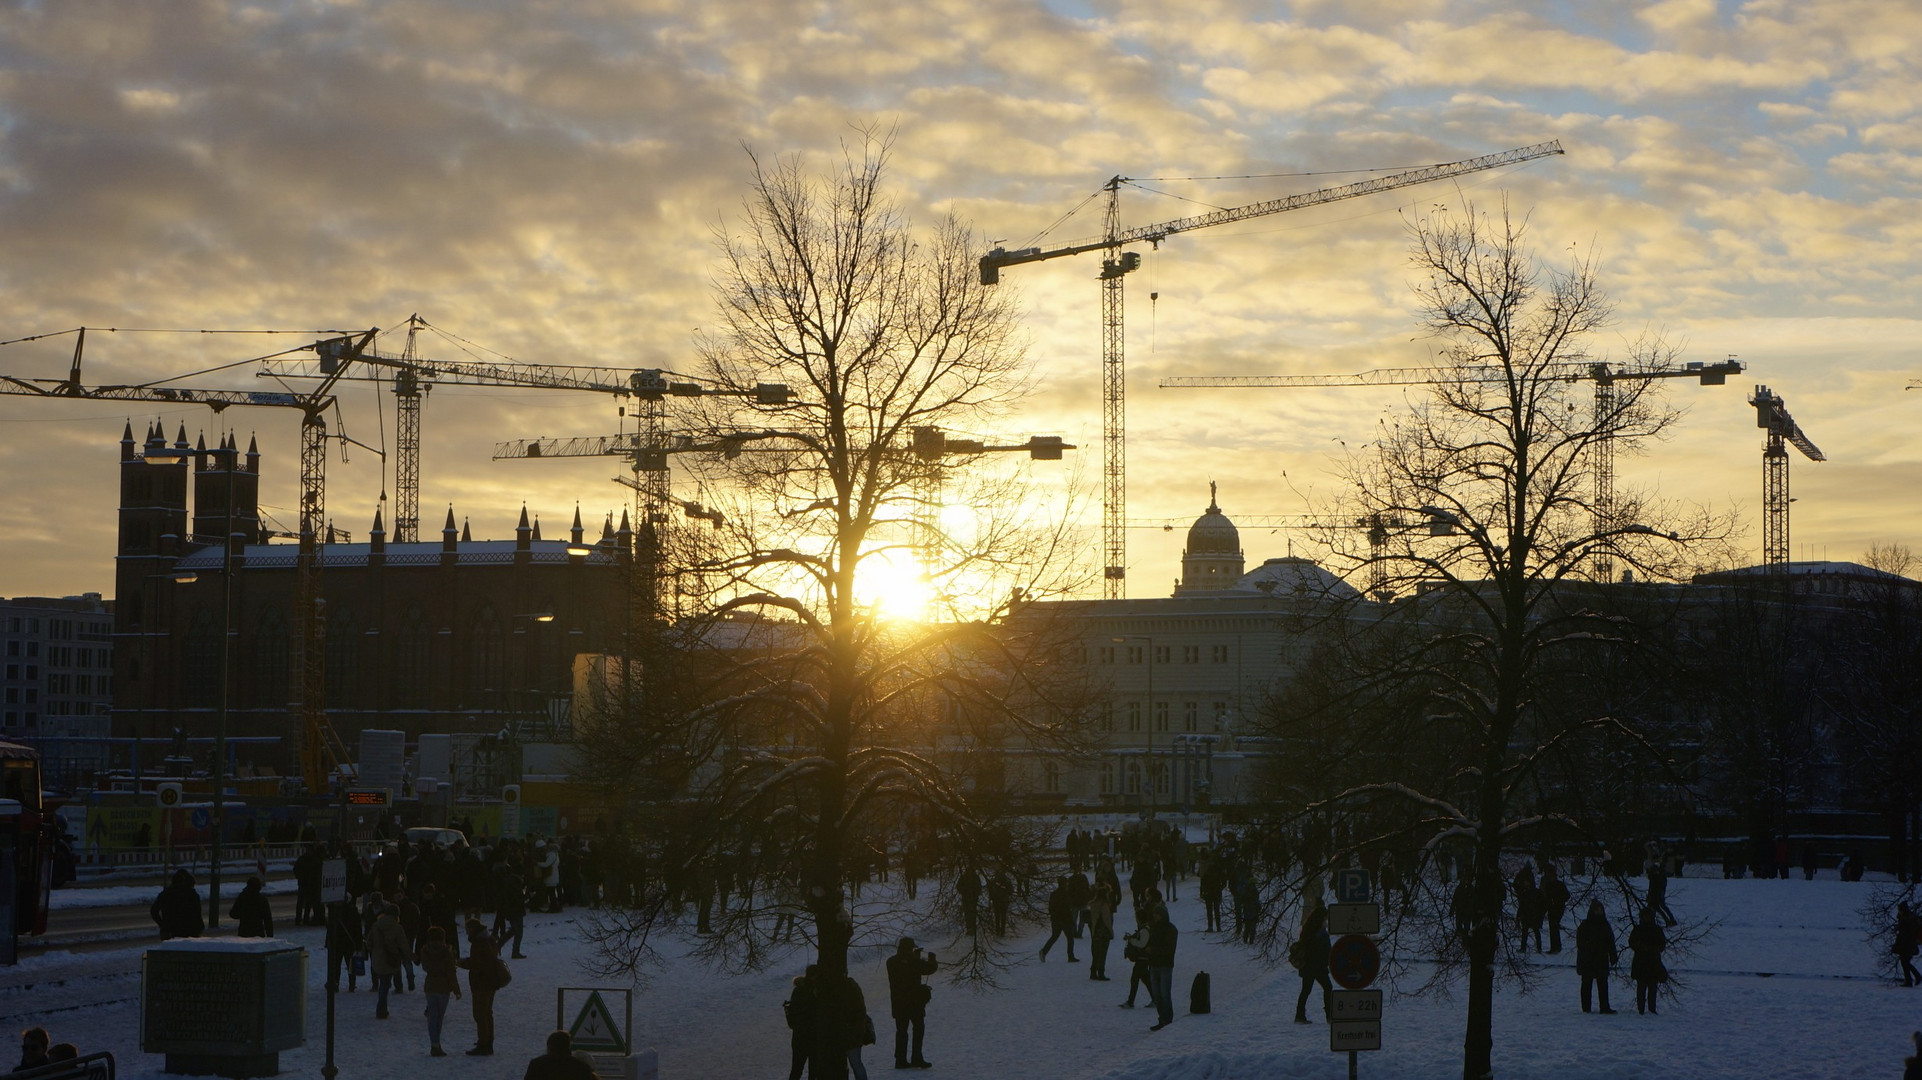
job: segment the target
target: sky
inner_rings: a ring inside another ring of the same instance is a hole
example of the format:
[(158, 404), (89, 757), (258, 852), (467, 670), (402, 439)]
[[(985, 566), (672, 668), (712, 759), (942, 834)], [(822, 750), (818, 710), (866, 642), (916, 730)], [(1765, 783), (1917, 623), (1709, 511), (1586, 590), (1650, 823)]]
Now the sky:
[[(85, 327), (285, 330), (278, 336), (90, 332), (85, 382), (138, 382), (229, 365), (197, 385), (258, 388), (249, 359), (310, 341), (321, 330), (398, 326), (414, 312), (453, 336), (422, 338), (424, 355), (692, 369), (694, 333), (711, 319), (716, 228), (739, 218), (751, 152), (827, 162), (865, 126), (895, 131), (891, 190), (918, 223), (957, 213), (986, 241), (1023, 245), (1114, 177), (1262, 177), (1254, 180), (1144, 180), (1121, 197), (1128, 228), (1420, 165), (1559, 139), (1567, 154), (1438, 184), (1184, 234), (1151, 252), (1128, 282), (1129, 517), (1193, 519), (1215, 480), (1230, 516), (1297, 514), (1335, 489), (1335, 454), (1407, 404), (1406, 390), (1162, 390), (1164, 376), (1338, 372), (1426, 363), (1438, 345), (1419, 333), (1408, 251), (1408, 215), (1469, 204), (1527, 212), (1535, 249), (1552, 262), (1592, 250), (1617, 315), (1595, 348), (1618, 359), (1644, 330), (1665, 334), (1689, 361), (1738, 357), (1750, 370), (1726, 387), (1669, 386), (1687, 416), (1668, 441), (1618, 463), (1618, 485), (1740, 513), (1743, 545), (1759, 562), (1762, 436), (1745, 398), (1766, 383), (1830, 460), (1792, 460), (1794, 556), (1856, 560), (1872, 543), (1922, 545), (1922, 375), (1922, 330), (1911, 304), (1922, 269), (1921, 8), (1866, 0), (1585, 4), (1430, 0), (1103, 2), (754, 3), (743, 0), (352, 0), (300, 2), (9, 0), (0, 4), (0, 340)], [(296, 523), (297, 419), (279, 410), (208, 411), (0, 397), (0, 596), (111, 592), (121, 425), (260, 438), (264, 502), (284, 529)], [(440, 386), (426, 405), (421, 518), (432, 533), (450, 504), (478, 537), (509, 537), (523, 502), (554, 537), (578, 505), (591, 522), (623, 504), (614, 460), (491, 462), (495, 441), (616, 431), (613, 403), (590, 396)], [(1037, 383), (999, 438), (1056, 433), (1086, 449), (1068, 473), (1098, 491), (1100, 310), (1094, 255), (1011, 268)], [(393, 417), (371, 386), (347, 391), (337, 425), (358, 442), (329, 463), (328, 514), (361, 538), (382, 492)], [(1165, 595), (1177, 573), (1183, 530), (1130, 532), (1130, 595)], [(72, 336), (0, 346), (0, 375), (59, 378), (72, 360)], [(1302, 543), (1284, 531), (1242, 530), (1250, 566)], [(1049, 235), (1064, 242), (1099, 232), (1099, 200)]]

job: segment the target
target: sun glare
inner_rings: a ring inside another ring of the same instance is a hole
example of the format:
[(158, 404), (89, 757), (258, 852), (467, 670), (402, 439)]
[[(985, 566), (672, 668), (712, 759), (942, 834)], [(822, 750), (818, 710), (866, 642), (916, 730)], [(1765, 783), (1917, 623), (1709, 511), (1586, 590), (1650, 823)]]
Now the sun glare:
[(900, 621), (920, 621), (929, 617), (932, 607), (932, 591), (921, 566), (907, 552), (895, 551), (869, 557), (862, 562), (858, 573), (857, 600), (865, 606), (870, 605), (887, 618)]

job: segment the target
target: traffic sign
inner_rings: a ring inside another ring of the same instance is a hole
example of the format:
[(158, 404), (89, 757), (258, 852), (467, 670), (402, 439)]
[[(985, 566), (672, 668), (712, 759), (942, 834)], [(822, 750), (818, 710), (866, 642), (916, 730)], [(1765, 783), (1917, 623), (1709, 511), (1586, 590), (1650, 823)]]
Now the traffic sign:
[[(1379, 1021), (1347, 1021), (1329, 1023), (1330, 1047), (1331, 1051), (1380, 1051), (1381, 1026)], [(1353, 1067), (1351, 1058), (1351, 1076)]]
[(1375, 903), (1337, 903), (1328, 906), (1328, 930), (1333, 935), (1362, 934), (1372, 935), (1380, 933), (1380, 906)]
[(1359, 990), (1371, 985), (1379, 972), (1380, 955), (1373, 941), (1361, 935), (1350, 934), (1334, 940), (1330, 954), (1330, 973), (1336, 983), (1349, 990)]
[(624, 1054), (628, 1051), (624, 1039), (599, 991), (593, 991), (589, 995), (569, 1030), (574, 1048), (581, 1051)]
[(1368, 870), (1359, 868), (1343, 868), (1334, 873), (1334, 886), (1337, 900), (1342, 903), (1364, 903), (1372, 899), (1372, 876)]
[(1328, 1000), (1327, 1015), (1330, 1022), (1359, 1021), (1380, 1021), (1382, 1014), (1383, 991), (1377, 990), (1341, 990), (1329, 992), (1326, 996)]

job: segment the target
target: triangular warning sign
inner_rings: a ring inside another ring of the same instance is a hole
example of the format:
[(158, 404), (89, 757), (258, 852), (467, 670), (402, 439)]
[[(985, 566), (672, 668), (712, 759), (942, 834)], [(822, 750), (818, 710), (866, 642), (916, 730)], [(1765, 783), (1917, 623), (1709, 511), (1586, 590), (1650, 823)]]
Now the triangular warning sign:
[(622, 1035), (599, 991), (590, 993), (570, 1029), (573, 1048), (581, 1051), (626, 1054), (627, 1049)]

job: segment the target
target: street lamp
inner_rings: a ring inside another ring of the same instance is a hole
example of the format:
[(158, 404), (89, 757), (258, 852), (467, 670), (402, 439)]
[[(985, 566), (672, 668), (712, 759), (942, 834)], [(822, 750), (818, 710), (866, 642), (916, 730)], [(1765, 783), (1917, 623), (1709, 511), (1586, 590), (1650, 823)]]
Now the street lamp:
[(1153, 749), (1153, 733), (1156, 720), (1155, 713), (1154, 672), (1155, 668), (1154, 639), (1147, 635), (1118, 635), (1110, 639), (1117, 643), (1133, 640), (1138, 640), (1146, 643), (1147, 680), (1147, 714), (1144, 719), (1145, 743), (1145, 762), (1143, 770), (1143, 781), (1148, 790), (1148, 799), (1151, 812), (1158, 808), (1158, 788), (1154, 772)]
[[(214, 762), (211, 770), (212, 798), (208, 929), (218, 929), (220, 918), (221, 871), (224, 853), (224, 790), (226, 779), (227, 739), (231, 654), (233, 576), (232, 570), (233, 508), (239, 451), (237, 445), (221, 445), (211, 450), (157, 449), (148, 452), (144, 460), (155, 465), (184, 459), (190, 454), (209, 454), (224, 460), (225, 486), (221, 540), (221, 617)], [(171, 576), (176, 583), (185, 584), (196, 582), (199, 576), (191, 571), (180, 571)]]

